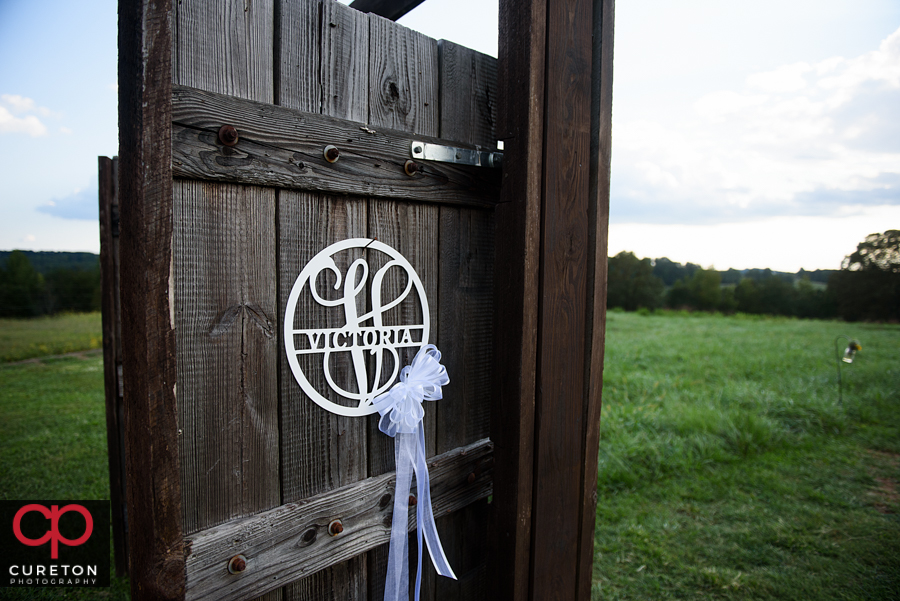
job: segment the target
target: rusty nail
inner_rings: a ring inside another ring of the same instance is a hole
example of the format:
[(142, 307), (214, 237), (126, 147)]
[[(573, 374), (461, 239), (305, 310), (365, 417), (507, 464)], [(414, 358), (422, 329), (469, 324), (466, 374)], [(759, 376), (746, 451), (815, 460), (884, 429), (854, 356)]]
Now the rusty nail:
[(407, 160), (404, 165), (404, 169), (405, 173), (409, 176), (413, 176), (417, 172), (419, 171), (419, 166), (415, 162), (411, 160)]
[(417, 500), (416, 496), (411, 494), (410, 496), (409, 494), (409, 501), (408, 501), (410, 506), (414, 506), (417, 505)]
[(326, 160), (330, 163), (334, 163), (338, 160), (340, 156), (340, 152), (338, 148), (333, 145), (327, 145), (324, 150), (324, 156)]
[(228, 564), (227, 569), (230, 574), (238, 574), (243, 572), (246, 568), (246, 557), (242, 553), (231, 558)]
[(333, 520), (329, 525), (328, 529), (330, 536), (336, 536), (343, 532), (343, 526), (340, 520)]
[(473, 473), (470, 473), (467, 479), (468, 483), (471, 484), (475, 481), (476, 477), (476, 475), (473, 471)]
[(222, 125), (218, 133), (218, 137), (221, 143), (227, 146), (233, 146), (237, 144), (239, 135), (237, 131), (232, 125)]

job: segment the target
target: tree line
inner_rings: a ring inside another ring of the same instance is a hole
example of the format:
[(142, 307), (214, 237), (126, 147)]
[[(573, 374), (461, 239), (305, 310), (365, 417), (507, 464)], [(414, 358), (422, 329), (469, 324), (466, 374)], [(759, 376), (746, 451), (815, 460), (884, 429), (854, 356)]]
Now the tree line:
[[(64, 312), (87, 312), (100, 310), (101, 288), (99, 258), (89, 253), (32, 253), (16, 250), (0, 256), (0, 277), (0, 317), (33, 317)], [(41, 271), (31, 261), (35, 256)]]
[(642, 308), (653, 310), (661, 307), (729, 313), (780, 315), (807, 318), (840, 318), (850, 321), (862, 320), (885, 321), (900, 320), (900, 230), (890, 230), (881, 234), (872, 234), (859, 244), (856, 251), (844, 259), (840, 270), (800, 271), (794, 274), (763, 269), (717, 271), (689, 263), (684, 265), (665, 258), (639, 259), (633, 253), (624, 251), (609, 259), (607, 307), (632, 311)]

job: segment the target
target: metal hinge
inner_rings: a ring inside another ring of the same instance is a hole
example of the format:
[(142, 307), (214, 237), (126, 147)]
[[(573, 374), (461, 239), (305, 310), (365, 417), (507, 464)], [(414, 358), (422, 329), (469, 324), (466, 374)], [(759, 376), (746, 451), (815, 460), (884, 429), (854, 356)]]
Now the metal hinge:
[(413, 159), (453, 163), (472, 166), (496, 168), (501, 168), (503, 152), (485, 151), (453, 147), (417, 141), (412, 141), (411, 146), (411, 154)]

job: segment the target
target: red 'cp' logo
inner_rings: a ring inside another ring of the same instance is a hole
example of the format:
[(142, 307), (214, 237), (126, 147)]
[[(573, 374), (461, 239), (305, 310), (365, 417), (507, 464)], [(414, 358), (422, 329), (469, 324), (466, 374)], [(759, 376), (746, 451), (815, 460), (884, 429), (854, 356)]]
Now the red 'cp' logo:
[[(74, 504), (66, 505), (60, 510), (57, 505), (52, 505), (50, 510), (46, 506), (35, 504), (30, 504), (22, 507), (16, 514), (13, 521), (13, 530), (16, 537), (19, 541), (28, 546), (39, 546), (51, 541), (51, 559), (58, 559), (58, 543), (61, 542), (68, 546), (80, 546), (88, 540), (93, 530), (93, 520), (89, 511), (83, 506)], [(50, 530), (43, 536), (38, 539), (30, 539), (24, 536), (21, 531), (21, 520), (23, 516), (32, 511), (38, 512), (51, 521)], [(84, 535), (74, 540), (70, 540), (59, 534), (58, 523), (60, 516), (71, 511), (79, 512), (84, 518), (86, 523)]]

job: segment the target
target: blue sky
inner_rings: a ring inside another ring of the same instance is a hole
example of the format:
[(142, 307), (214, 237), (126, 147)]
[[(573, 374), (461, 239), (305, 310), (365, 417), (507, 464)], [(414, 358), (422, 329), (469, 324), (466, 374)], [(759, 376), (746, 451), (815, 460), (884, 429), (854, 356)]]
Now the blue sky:
[[(900, 227), (900, 2), (893, 0), (762, 0), (739, 2), (719, 0), (630, 0), (617, 3), (615, 51), (610, 255), (621, 250), (724, 268), (768, 267), (785, 270), (835, 268), (866, 234)], [(116, 1), (88, 0), (80, 2), (0, 0), (0, 248), (97, 251), (96, 156), (117, 153), (116, 72)], [(449, 39), (496, 56), (496, 2), (489, 0), (428, 0), (400, 22), (434, 37)]]

